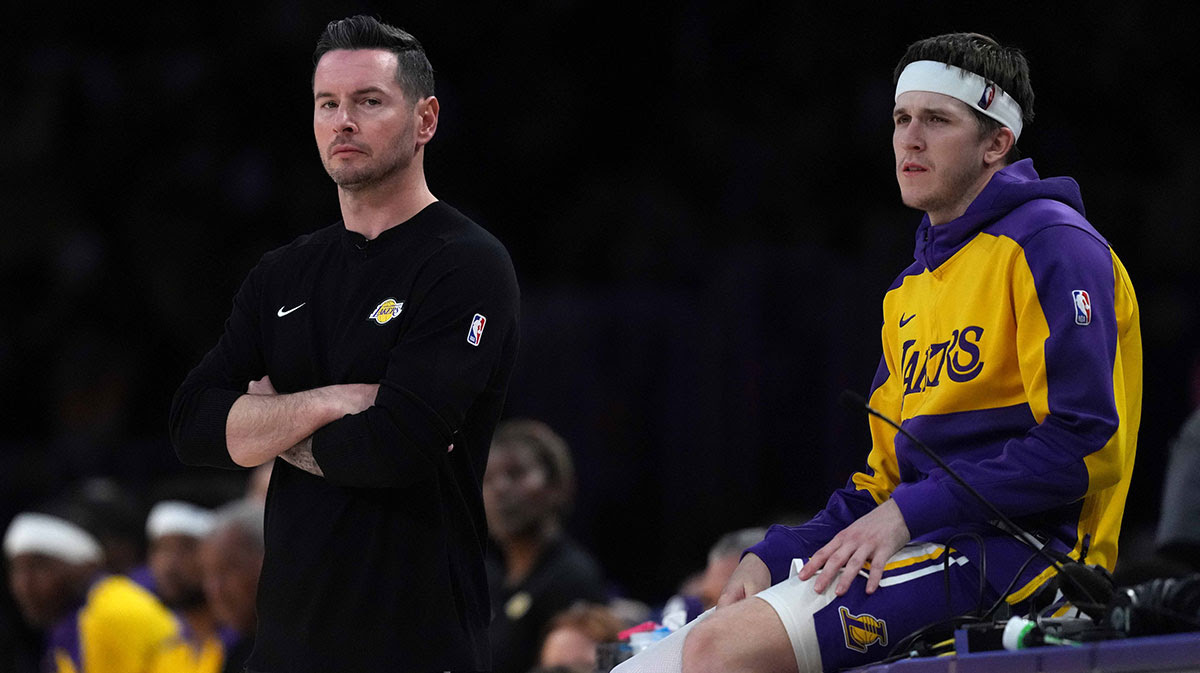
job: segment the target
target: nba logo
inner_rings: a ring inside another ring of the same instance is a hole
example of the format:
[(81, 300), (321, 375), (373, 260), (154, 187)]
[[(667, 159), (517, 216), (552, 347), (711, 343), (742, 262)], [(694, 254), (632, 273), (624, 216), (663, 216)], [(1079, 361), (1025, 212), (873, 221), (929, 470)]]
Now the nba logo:
[(985, 87), (981, 95), (978, 105), (982, 110), (987, 110), (993, 102), (995, 94), (995, 84), (988, 83)]
[(1075, 323), (1078, 325), (1086, 325), (1090, 324), (1092, 314), (1090, 298), (1086, 290), (1073, 290), (1073, 298), (1075, 310)]
[(480, 314), (475, 314), (468, 333), (467, 342), (473, 346), (478, 346), (480, 342), (486, 321), (486, 317)]

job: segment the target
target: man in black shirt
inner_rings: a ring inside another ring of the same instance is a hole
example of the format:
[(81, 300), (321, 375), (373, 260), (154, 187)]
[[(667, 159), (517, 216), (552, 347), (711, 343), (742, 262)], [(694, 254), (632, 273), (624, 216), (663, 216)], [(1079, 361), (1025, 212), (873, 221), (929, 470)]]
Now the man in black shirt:
[(410, 34), (360, 15), (328, 24), (314, 54), (314, 133), (322, 161), (337, 186), (343, 220), (264, 255), (241, 286), (220, 341), (189, 374), (172, 401), (171, 435), (178, 454), (185, 463), (232, 468), (254, 466), (276, 459), (266, 507), (266, 548), (258, 598), (259, 629), (248, 670), (262, 672), (481, 670), (489, 669), (487, 633), (490, 610), (483, 560), (487, 534), (480, 490), (490, 439), (501, 412), (517, 346), (518, 289), (508, 253), (494, 237), (430, 193), (423, 172), (424, 148), (436, 131), (439, 111), (431, 68), (419, 43)]

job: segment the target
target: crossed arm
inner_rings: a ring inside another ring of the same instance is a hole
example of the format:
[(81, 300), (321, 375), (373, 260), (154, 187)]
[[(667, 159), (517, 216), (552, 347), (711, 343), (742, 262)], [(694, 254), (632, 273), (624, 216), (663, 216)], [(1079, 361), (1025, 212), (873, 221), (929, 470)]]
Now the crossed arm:
[(234, 402), (226, 421), (226, 441), (230, 456), (235, 463), (244, 467), (253, 467), (279, 457), (296, 467), (318, 476), (325, 476), (312, 456), (312, 434), (325, 425), (346, 415), (359, 413), (374, 405), (379, 384), (347, 384), (327, 386), (289, 394), (278, 394), (268, 377), (259, 380), (250, 382), (247, 392)]

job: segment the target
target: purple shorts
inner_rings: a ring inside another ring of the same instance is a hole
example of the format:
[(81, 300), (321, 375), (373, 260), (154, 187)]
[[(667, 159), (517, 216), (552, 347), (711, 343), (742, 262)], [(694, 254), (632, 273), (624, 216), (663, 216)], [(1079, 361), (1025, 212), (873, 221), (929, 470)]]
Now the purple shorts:
[[(787, 579), (755, 595), (772, 606), (784, 624), (801, 673), (865, 665), (887, 657), (897, 642), (924, 626), (970, 612), (978, 607), (980, 580), (978, 568), (965, 557), (951, 550), (949, 569), (949, 593), (946, 589), (945, 546), (920, 542), (907, 546), (888, 560), (879, 587), (874, 594), (866, 595), (867, 570), (861, 571), (843, 597), (835, 596), (833, 583), (820, 595), (813, 590), (814, 579), (802, 581), (795, 576), (804, 563), (797, 558)], [(984, 601), (989, 604), (997, 598), (996, 592), (984, 583)]]

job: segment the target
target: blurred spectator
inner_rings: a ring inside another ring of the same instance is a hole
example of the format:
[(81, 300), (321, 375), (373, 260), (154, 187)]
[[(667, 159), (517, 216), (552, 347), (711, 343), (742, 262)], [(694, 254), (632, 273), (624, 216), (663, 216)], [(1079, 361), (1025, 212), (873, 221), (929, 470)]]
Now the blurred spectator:
[(1163, 492), (1162, 508), (1156, 539), (1159, 555), (1187, 565), (1193, 570), (1200, 570), (1200, 491), (1195, 487), (1200, 476), (1200, 408), (1196, 408), (1186, 421), (1172, 444)]
[(607, 604), (610, 610), (624, 623), (628, 625), (634, 625), (653, 620), (661, 615), (645, 602), (625, 596), (617, 596), (610, 599)]
[(252, 649), (257, 625), (256, 598), (264, 551), (263, 504), (240, 499), (217, 510), (211, 533), (201, 542), (199, 555), (202, 571), (205, 596), (219, 623), (228, 629), (223, 634), (225, 646), (225, 659), (223, 671), (227, 673), (241, 673)]
[(1130, 554), (1124, 539), (1128, 535), (1136, 541), (1140, 537), (1123, 532), (1123, 553), (1114, 572), (1114, 578), (1118, 586), (1133, 586), (1156, 578), (1181, 577), (1200, 570), (1200, 492), (1195, 488), (1200, 475), (1200, 408), (1196, 408), (1185, 422), (1172, 443), (1162, 491), (1162, 507), (1152, 549), (1146, 549), (1141, 553)]
[(603, 643), (617, 642), (619, 633), (625, 626), (612, 610), (602, 605), (579, 603), (554, 617), (550, 624), (540, 652), (539, 666), (543, 668), (558, 668), (575, 673), (591, 673), (597, 668), (597, 646)]
[(103, 662), (104, 673), (145, 673), (151, 670), (163, 648), (178, 635), (178, 625), (170, 613), (148, 590), (126, 577), (103, 573), (103, 552), (98, 538), (79, 523), (86, 518), (76, 505), (60, 505), (43, 512), (28, 511), (17, 515), (8, 526), (3, 544), (8, 564), (10, 588), (25, 621), (45, 634), (46, 644), (42, 671), (93, 673), (99, 669), (96, 662)]
[(578, 600), (603, 603), (604, 595), (601, 570), (592, 556), (564, 534), (561, 523), (571, 505), (575, 486), (574, 471), (567, 443), (544, 423), (531, 420), (509, 420), (499, 426), (494, 436), (483, 484), (483, 495), (490, 535), (497, 545), (489, 550), (487, 561), (488, 581), (495, 615), (490, 632), (495, 673), (525, 673), (535, 664), (540, 637), (551, 618)]
[(182, 628), (179, 641), (159, 659), (158, 669), (162, 673), (219, 673), (223, 660), (223, 646), (215, 617), (205, 597), (198, 554), (201, 540), (212, 531), (213, 513), (193, 504), (180, 501), (161, 501), (152, 508), (146, 522), (146, 532), (149, 543), (148, 563), (153, 583), (152, 588), (164, 604), (176, 614)]
[(715, 605), (722, 590), (739, 563), (744, 550), (762, 541), (766, 533), (766, 528), (757, 527), (738, 530), (722, 536), (710, 550), (707, 564), (700, 587), (700, 596), (706, 609)]
[(739, 563), (744, 550), (763, 540), (766, 528), (756, 527), (738, 530), (722, 535), (709, 551), (706, 567), (702, 573), (691, 578), (681, 586), (680, 593), (668, 600), (663, 609), (661, 623), (675, 630), (692, 620), (705, 610), (715, 606), (722, 590)]

